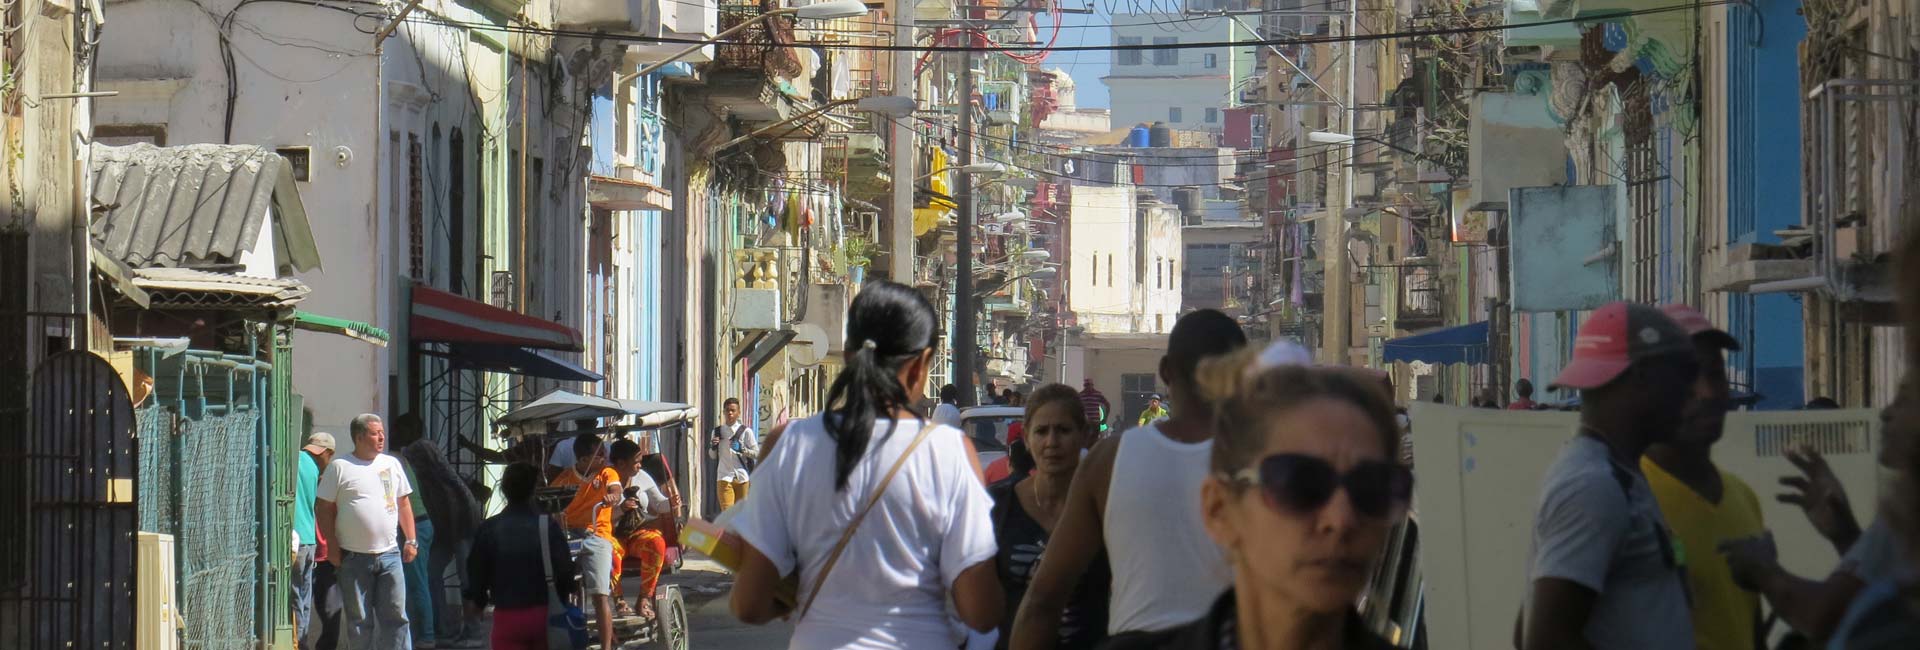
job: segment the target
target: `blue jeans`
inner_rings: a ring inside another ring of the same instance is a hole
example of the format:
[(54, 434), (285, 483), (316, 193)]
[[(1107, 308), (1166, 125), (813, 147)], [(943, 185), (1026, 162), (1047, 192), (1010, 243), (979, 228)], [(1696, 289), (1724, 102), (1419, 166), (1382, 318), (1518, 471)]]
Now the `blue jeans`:
[(415, 522), (418, 552), (413, 562), (404, 564), (404, 573), (406, 584), (406, 607), (415, 644), (427, 644), (435, 641), (435, 623), (434, 594), (430, 584), (430, 552), (434, 539), (434, 529), (429, 519), (422, 517)]
[(454, 579), (463, 591), (467, 581), (467, 562), (472, 543), (472, 539), (456, 539), (436, 538), (431, 562), (428, 566), (430, 573), (428, 580), (435, 602), (434, 616), (437, 626), (435, 638), (442, 639), (461, 638), (478, 638), (476, 629), (477, 621), (467, 621), (461, 600), (455, 597), (450, 603), (446, 596), (448, 585), (448, 573), (454, 573)]
[(342, 590), (346, 637), (344, 650), (412, 650), (406, 606), (406, 594), (400, 549), (395, 549), (376, 555), (343, 551), (343, 561), (338, 570), (338, 588)]
[(313, 597), (313, 583), (316, 546), (304, 544), (297, 547), (290, 580), (292, 607), (297, 635), (304, 636), (308, 631), (314, 606)]

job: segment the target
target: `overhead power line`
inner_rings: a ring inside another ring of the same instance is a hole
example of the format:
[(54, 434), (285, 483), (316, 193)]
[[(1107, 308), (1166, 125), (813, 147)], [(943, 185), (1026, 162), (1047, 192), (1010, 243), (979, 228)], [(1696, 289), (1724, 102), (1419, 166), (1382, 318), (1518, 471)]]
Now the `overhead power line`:
[(1516, 23), (1464, 26), (1438, 29), (1232, 41), (1061, 46), (1050, 47), (1017, 45), (994, 47), (927, 45), (902, 46), (877, 44), (825, 43), (758, 43), (663, 37), (648, 37), (598, 32), (461, 22), (438, 18), (417, 16), (408, 18), (409, 22), (425, 22), (534, 35), (560, 36), (634, 43), (740, 45), (756, 47), (866, 51), (1018, 53), (1096, 51), (1141, 51), (1203, 49), (1229, 47), (1287, 46), (1403, 40), (1432, 36), (1459, 35), (1579, 23), (1594, 23), (1639, 16), (1695, 10), (1702, 8), (1730, 4), (1743, 4), (1748, 0), (1705, 0), (1700, 2), (1628, 10), (1608, 11), (1574, 17)]

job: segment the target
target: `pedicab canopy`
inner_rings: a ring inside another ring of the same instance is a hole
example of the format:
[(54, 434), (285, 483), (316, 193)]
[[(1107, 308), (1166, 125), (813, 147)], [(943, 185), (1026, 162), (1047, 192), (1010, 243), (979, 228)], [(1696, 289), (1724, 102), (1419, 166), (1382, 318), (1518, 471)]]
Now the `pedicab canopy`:
[(679, 403), (607, 398), (581, 394), (561, 389), (555, 389), (530, 402), (511, 411), (495, 420), (503, 437), (517, 437), (544, 430), (544, 423), (586, 419), (632, 417), (633, 421), (620, 427), (637, 429), (654, 429), (692, 421), (697, 417), (697, 409), (691, 405)]

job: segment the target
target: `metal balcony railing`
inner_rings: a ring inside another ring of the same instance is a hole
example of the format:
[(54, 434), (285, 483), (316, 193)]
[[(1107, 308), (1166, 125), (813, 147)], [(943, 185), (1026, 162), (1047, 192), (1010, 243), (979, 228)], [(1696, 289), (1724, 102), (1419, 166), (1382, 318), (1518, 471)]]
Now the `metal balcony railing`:
[(716, 46), (715, 58), (709, 66), (712, 71), (744, 71), (791, 76), (800, 75), (804, 70), (791, 47), (796, 41), (792, 23), (782, 17), (760, 21), (760, 16), (777, 8), (768, 3), (726, 3), (720, 7), (719, 27), (723, 31), (749, 21), (759, 20), (757, 24), (732, 37), (729, 43)]
[(1920, 79), (1831, 79), (1812, 88), (1802, 106), (1807, 126), (1804, 164), (1806, 187), (1806, 218), (1814, 236), (1815, 268), (1823, 287), (1843, 299), (1861, 298), (1868, 289), (1862, 283), (1884, 286), (1884, 282), (1858, 275), (1855, 270), (1893, 250), (1902, 234), (1900, 212), (1907, 209), (1889, 198), (1898, 195), (1899, 174), (1887, 174), (1875, 158), (1874, 139), (1888, 137), (1879, 124), (1888, 115), (1910, 115), (1920, 98)]

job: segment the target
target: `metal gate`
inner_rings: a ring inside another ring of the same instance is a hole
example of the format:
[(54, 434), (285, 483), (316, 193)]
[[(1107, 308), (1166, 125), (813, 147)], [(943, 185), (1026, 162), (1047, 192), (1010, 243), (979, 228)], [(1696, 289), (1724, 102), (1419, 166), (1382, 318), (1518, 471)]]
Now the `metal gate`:
[(26, 580), (19, 590), (0, 594), (0, 648), (133, 648), (135, 639), (136, 471), (135, 417), (126, 385), (106, 360), (84, 351), (65, 351), (50, 356), (36, 368), (31, 379), (24, 463), (7, 471), (25, 470), (26, 521), (0, 524), (25, 527)]

